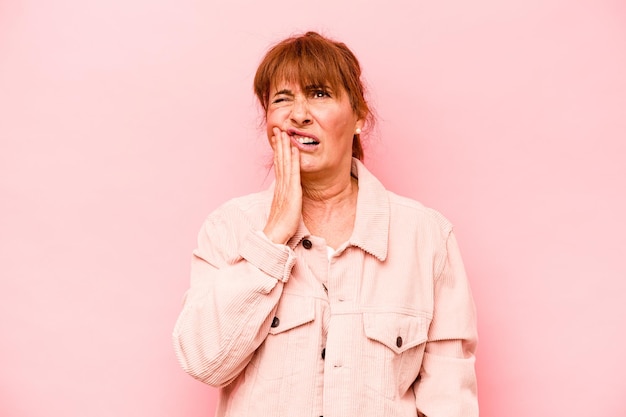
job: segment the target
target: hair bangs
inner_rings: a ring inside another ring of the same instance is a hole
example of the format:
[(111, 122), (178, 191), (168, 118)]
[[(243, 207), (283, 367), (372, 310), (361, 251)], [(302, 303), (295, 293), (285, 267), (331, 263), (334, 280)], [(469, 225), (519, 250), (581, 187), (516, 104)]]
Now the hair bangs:
[(291, 42), (280, 44), (269, 53), (266, 60), (260, 67), (255, 80), (255, 89), (258, 96), (263, 98), (262, 105), (266, 111), (269, 101), (270, 88), (277, 88), (282, 84), (298, 85), (303, 92), (313, 87), (329, 88), (335, 95), (340, 96), (343, 90), (347, 88), (341, 69), (339, 60), (341, 52), (335, 48), (329, 48), (327, 42), (321, 42), (317, 39), (309, 37), (305, 39), (296, 38)]

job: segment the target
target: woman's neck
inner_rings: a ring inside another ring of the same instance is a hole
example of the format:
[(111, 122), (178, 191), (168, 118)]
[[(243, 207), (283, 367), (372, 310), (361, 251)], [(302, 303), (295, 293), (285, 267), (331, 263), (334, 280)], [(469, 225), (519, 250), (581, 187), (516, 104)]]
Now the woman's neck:
[(325, 238), (329, 246), (336, 248), (342, 243), (349, 239), (353, 228), (356, 215), (356, 207), (358, 192), (358, 181), (351, 177), (348, 172), (340, 181), (326, 182), (315, 182), (314, 187), (308, 186), (303, 181), (303, 189), (302, 212), (303, 220), (309, 231), (314, 235)]
[(341, 205), (355, 197), (358, 189), (357, 183), (351, 175), (349, 170), (331, 176), (326, 176), (315, 178), (302, 177), (301, 181), (303, 193), (303, 208), (308, 206), (320, 208), (325, 207), (332, 208), (337, 205)]

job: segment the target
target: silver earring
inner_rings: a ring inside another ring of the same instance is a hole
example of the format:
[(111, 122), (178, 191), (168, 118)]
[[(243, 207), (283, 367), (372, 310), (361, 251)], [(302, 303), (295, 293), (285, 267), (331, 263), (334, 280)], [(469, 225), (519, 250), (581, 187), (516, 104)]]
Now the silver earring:
[(359, 135), (360, 133), (361, 135), (361, 130), (362, 129), (358, 128), (355, 130), (355, 134)]

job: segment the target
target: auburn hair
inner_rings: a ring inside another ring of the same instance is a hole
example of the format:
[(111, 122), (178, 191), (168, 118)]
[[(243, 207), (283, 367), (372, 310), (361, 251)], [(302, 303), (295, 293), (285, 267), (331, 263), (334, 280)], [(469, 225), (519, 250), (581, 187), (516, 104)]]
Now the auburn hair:
[[(361, 67), (356, 57), (344, 43), (331, 40), (315, 32), (311, 32), (287, 38), (270, 48), (259, 65), (254, 80), (254, 92), (266, 113), (268, 109), (270, 89), (278, 83), (285, 82), (297, 84), (304, 91), (308, 86), (315, 85), (320, 86), (327, 85), (340, 96), (344, 91), (348, 95), (351, 106), (357, 117), (372, 124), (373, 116), (365, 97), (365, 92), (361, 77)], [(352, 151), (352, 156), (363, 161), (364, 153), (359, 133), (353, 136)]]

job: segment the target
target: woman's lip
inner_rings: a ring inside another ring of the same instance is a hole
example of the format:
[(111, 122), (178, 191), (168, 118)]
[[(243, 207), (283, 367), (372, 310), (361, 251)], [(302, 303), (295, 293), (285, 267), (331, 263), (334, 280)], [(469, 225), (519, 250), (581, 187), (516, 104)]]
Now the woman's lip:
[[(316, 150), (319, 145), (319, 141), (316, 136), (308, 134), (298, 131), (294, 129), (290, 129), (286, 131), (290, 138), (291, 144), (301, 151), (306, 152), (312, 152)], [(297, 140), (297, 137), (301, 137), (310, 138), (317, 143), (311, 144), (304, 144)]]
[(310, 138), (319, 143), (319, 141), (317, 137), (313, 135), (307, 134), (293, 129), (289, 129), (287, 132), (290, 137), (297, 136)]
[[(304, 144), (299, 142), (296, 138), (297, 134), (295, 135), (290, 135), (290, 141), (292, 145), (293, 146), (304, 152), (311, 152), (315, 150), (319, 146), (319, 142), (315, 141), (317, 142), (313, 144)], [(306, 136), (309, 137), (311, 136)]]

